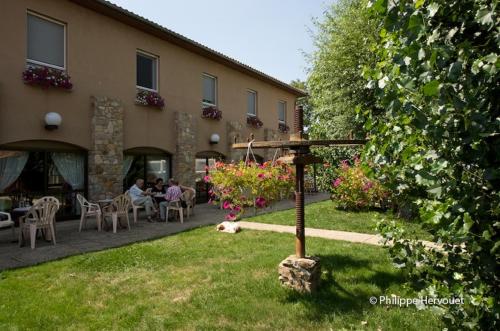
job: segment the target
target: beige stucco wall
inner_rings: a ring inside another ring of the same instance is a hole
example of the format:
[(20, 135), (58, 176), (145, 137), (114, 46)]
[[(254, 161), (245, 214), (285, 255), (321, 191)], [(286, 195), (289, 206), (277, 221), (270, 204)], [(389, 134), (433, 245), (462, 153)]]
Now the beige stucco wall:
[[(121, 100), (124, 108), (124, 149), (144, 146), (160, 148), (171, 153), (175, 152), (174, 112), (188, 112), (201, 115), (202, 73), (208, 73), (218, 78), (218, 105), (224, 114), (221, 122), (199, 119), (196, 150), (201, 151), (213, 150), (228, 155), (228, 144), (225, 140), (226, 121), (240, 121), (246, 124), (246, 89), (258, 91), (258, 115), (268, 128), (277, 129), (278, 121), (277, 104), (279, 100), (287, 101), (287, 116), (290, 127), (295, 96), (286, 91), (143, 32), (110, 18), (67, 1), (59, 0), (18, 0), (14, 1), (0, 1), (0, 113), (0, 145), (23, 140), (42, 139), (66, 142), (89, 149), (91, 141), (91, 96), (104, 96)], [(46, 90), (23, 84), (21, 76), (26, 64), (26, 14), (28, 9), (67, 23), (67, 70), (75, 87), (69, 92), (53, 89)], [(163, 111), (135, 105), (136, 81), (136, 52), (137, 48), (159, 56), (159, 92), (167, 103)], [(59, 129), (51, 132), (44, 129), (43, 120), (45, 113), (55, 111), (62, 115), (63, 123)], [(254, 131), (256, 139), (264, 139), (264, 128), (253, 130), (244, 125), (244, 138)], [(217, 132), (222, 139), (216, 147), (208, 143), (209, 136)]]

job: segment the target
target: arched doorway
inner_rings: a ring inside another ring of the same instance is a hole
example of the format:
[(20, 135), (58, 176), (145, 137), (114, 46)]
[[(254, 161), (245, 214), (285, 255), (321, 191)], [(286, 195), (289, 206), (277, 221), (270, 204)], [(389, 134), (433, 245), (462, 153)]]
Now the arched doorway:
[(214, 163), (218, 161), (224, 162), (225, 157), (223, 154), (213, 151), (204, 151), (196, 154), (195, 168), (196, 176), (196, 197), (197, 203), (204, 203), (208, 202), (209, 198), (208, 192), (210, 189), (210, 184), (204, 182), (204, 178), (208, 173), (208, 168), (216, 164)]
[(78, 217), (80, 210), (76, 197), (77, 194), (87, 195), (87, 151), (81, 147), (62, 142), (41, 140), (31, 140), (0, 145), (0, 196), (10, 196), (14, 208), (30, 203), (35, 199), (45, 196), (54, 196), (60, 201), (61, 205), (57, 215), (58, 219), (69, 219)]
[(172, 177), (172, 173), (171, 154), (161, 149), (146, 147), (139, 147), (124, 151), (124, 161), (123, 168), (124, 178), (123, 182), (124, 190), (126, 190), (134, 184), (137, 178), (141, 178), (144, 179), (147, 187), (152, 187), (156, 178), (162, 178), (166, 184), (168, 179)]

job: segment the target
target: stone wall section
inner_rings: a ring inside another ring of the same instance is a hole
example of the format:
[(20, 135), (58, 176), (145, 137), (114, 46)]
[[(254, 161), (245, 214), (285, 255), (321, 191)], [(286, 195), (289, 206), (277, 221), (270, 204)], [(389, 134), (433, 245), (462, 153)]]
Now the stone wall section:
[(196, 136), (198, 121), (193, 114), (182, 112), (176, 112), (174, 116), (175, 120), (176, 136), (176, 152), (173, 156), (173, 175), (176, 180), (178, 180), (181, 185), (186, 186), (195, 187), (196, 177), (195, 169), (196, 147)]
[[(266, 128), (264, 132), (264, 139), (267, 141), (273, 141), (284, 140), (283, 138), (282, 140), (282, 135), (276, 130)], [(267, 160), (272, 160), (276, 151), (276, 149), (265, 149), (265, 151), (263, 157)], [(279, 150), (277, 155), (278, 159), (282, 154), (281, 150)]]
[(226, 140), (228, 145), (227, 148), (227, 157), (226, 162), (230, 162), (233, 161), (237, 162), (243, 159), (246, 154), (246, 150), (242, 150), (240, 149), (236, 150), (231, 147), (236, 138), (236, 142), (245, 142), (247, 139), (242, 137), (241, 134), (243, 128), (243, 124), (239, 122), (235, 121), (228, 121), (226, 126), (227, 136)]
[(123, 107), (120, 101), (105, 97), (91, 97), (91, 103), (93, 110), (91, 124), (91, 148), (88, 155), (88, 191), (90, 200), (96, 200), (114, 197), (122, 193), (123, 186), (122, 182), (123, 152)]

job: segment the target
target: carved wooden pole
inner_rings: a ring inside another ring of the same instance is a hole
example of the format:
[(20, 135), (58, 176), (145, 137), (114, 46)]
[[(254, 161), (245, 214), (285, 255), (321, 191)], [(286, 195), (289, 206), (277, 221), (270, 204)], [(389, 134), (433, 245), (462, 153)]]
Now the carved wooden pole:
[[(295, 199), (296, 213), (296, 241), (295, 248), (296, 256), (300, 258), (305, 257), (305, 236), (304, 213), (304, 164), (297, 162), (296, 167)], [(303, 106), (298, 106), (295, 110), (294, 130), (297, 138), (302, 140), (303, 130)], [(295, 152), (298, 157), (304, 151), (299, 148)]]

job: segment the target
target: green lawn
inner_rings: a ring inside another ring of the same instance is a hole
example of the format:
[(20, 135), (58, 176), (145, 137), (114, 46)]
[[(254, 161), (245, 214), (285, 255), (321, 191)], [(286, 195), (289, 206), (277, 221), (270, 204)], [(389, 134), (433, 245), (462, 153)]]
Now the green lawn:
[[(396, 218), (389, 212), (384, 213), (375, 211), (361, 212), (348, 212), (337, 209), (331, 200), (324, 201), (310, 204), (305, 206), (305, 227), (346, 231), (374, 234), (378, 232), (375, 229), (377, 222), (383, 218), (393, 220), (400, 224), (402, 224), (408, 233), (414, 234), (419, 239), (432, 240), (431, 234), (423, 229), (421, 225), (415, 222), (407, 221)], [(254, 217), (243, 219), (246, 221), (285, 225), (295, 225), (295, 209), (259, 215)]]
[(324, 271), (321, 290), (313, 296), (301, 296), (284, 289), (278, 284), (277, 264), (293, 251), (294, 239), (293, 235), (245, 230), (237, 235), (217, 233), (213, 227), (205, 227), (157, 240), (69, 258), (32, 267), (0, 272), (0, 330), (30, 329), (35, 330), (101, 330), (105, 329), (166, 330), (176, 329), (187, 330), (373, 330), (436, 330), (442, 327), (437, 316), (431, 311), (418, 311), (413, 308), (371, 305), (367, 299), (372, 296), (397, 294), (403, 297), (411, 294), (403, 290), (401, 275), (392, 267), (384, 248), (308, 237), (308, 253), (321, 256)]

